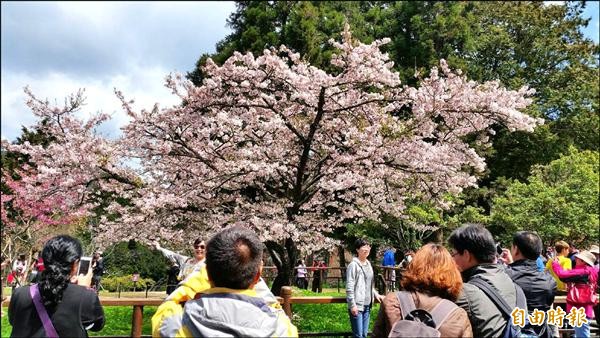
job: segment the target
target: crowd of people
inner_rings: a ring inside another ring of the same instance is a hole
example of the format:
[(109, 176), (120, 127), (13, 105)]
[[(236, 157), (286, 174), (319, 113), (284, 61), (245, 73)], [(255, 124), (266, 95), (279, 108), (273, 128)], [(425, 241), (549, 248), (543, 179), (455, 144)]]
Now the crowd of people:
[[(373, 337), (429, 336), (426, 330), (435, 330), (440, 336), (457, 337), (558, 337), (560, 328), (569, 326), (574, 329), (575, 337), (590, 337), (590, 323), (597, 317), (598, 305), (597, 295), (599, 266), (599, 250), (596, 244), (588, 250), (577, 251), (561, 240), (555, 246), (556, 255), (550, 255), (544, 265), (542, 257), (543, 246), (540, 238), (535, 232), (521, 231), (514, 234), (510, 249), (498, 248), (491, 234), (485, 227), (475, 224), (468, 224), (453, 231), (448, 240), (449, 251), (439, 244), (426, 244), (410, 257), (410, 261), (400, 264), (405, 266), (400, 279), (400, 291), (388, 293), (383, 300), (373, 331)], [(368, 242), (360, 240), (356, 243), (357, 257), (348, 265), (346, 294), (351, 325), (354, 337), (366, 337), (368, 332), (369, 310), (378, 294), (374, 287), (372, 269), (366, 258), (370, 249)], [(562, 309), (553, 307), (555, 296), (562, 291), (566, 296), (566, 312)], [(428, 324), (425, 330), (414, 322)], [(394, 266), (386, 261), (384, 252), (384, 266)]]
[[(557, 241), (552, 250), (548, 250), (540, 266), (543, 248), (541, 239), (535, 232), (521, 231), (514, 234), (510, 248), (498, 248), (490, 232), (483, 225), (467, 224), (451, 232), (446, 245), (431, 242), (412, 252), (399, 277), (399, 290), (382, 295), (375, 289), (375, 271), (368, 258), (372, 248), (367, 240), (360, 238), (354, 244), (356, 254), (346, 268), (346, 288), (347, 314), (354, 337), (368, 337), (371, 309), (377, 300), (381, 304), (372, 332), (373, 337), (439, 336), (448, 337), (558, 337), (559, 329), (570, 323), (577, 338), (590, 337), (590, 325), (598, 309), (597, 294), (600, 253), (597, 244), (587, 250), (575, 251), (564, 241)], [(208, 240), (197, 238), (193, 244), (193, 257), (187, 256), (162, 248), (157, 242), (153, 245), (170, 260), (173, 271), (167, 296), (152, 318), (152, 333), (153, 337), (272, 336), (296, 337), (298, 331), (262, 278), (264, 247), (254, 232), (239, 226), (225, 229)], [(46, 243), (39, 258), (43, 263), (31, 285), (16, 288), (10, 300), (9, 321), (13, 327), (12, 337), (61, 336), (86, 337), (88, 330), (98, 331), (104, 326), (104, 314), (96, 292), (92, 289), (94, 268), (82, 275), (77, 273), (82, 251), (80, 241), (68, 236), (57, 236)], [(295, 284), (302, 289), (308, 288), (307, 275), (311, 269), (321, 277), (322, 261), (317, 259), (314, 266), (308, 267), (300, 259), (296, 264)], [(566, 294), (566, 309), (553, 307), (555, 295)], [(97, 256), (95, 266), (104, 269), (101, 259)]]
[(313, 261), (312, 266), (308, 267), (305, 264), (303, 259), (299, 259), (296, 263), (294, 268), (295, 274), (294, 283), (298, 288), (303, 289), (308, 289), (309, 283), (308, 279), (310, 275), (312, 280), (311, 287), (312, 292), (320, 293), (323, 292), (323, 284), (327, 279), (328, 267), (325, 262), (320, 257), (316, 257)]
[[(45, 269), (44, 259), (43, 258), (39, 251), (33, 249), (30, 260), (27, 259), (25, 254), (19, 254), (12, 264), (10, 271), (7, 276), (6, 282), (13, 290), (19, 287), (39, 282), (40, 275)], [(94, 290), (99, 291), (101, 279), (105, 272), (103, 259), (101, 251), (97, 251), (93, 255), (91, 263), (92, 271), (92, 282), (91, 286)], [(9, 263), (8, 258), (4, 258), (2, 265), (2, 270), (3, 272)]]

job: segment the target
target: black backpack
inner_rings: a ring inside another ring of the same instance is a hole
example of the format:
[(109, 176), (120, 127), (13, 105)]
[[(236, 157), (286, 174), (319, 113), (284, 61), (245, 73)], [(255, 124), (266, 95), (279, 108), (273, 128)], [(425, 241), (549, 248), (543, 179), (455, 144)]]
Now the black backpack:
[(398, 299), (403, 317), (394, 323), (388, 337), (440, 337), (441, 335), (439, 328), (453, 311), (459, 308), (457, 305), (450, 301), (445, 299), (440, 299), (440, 301), (431, 312), (421, 309), (417, 309), (413, 299), (411, 293), (404, 291), (400, 291), (395, 293)]
[[(501, 312), (503, 316), (507, 321), (507, 324), (502, 334), (502, 338), (537, 338), (538, 336), (529, 322), (528, 324), (527, 313), (525, 315), (525, 325), (522, 329), (520, 326), (512, 324), (511, 316), (512, 310), (508, 304), (498, 293), (494, 286), (490, 284), (487, 280), (481, 277), (476, 276), (467, 282), (474, 285), (486, 294), (486, 295), (495, 305)], [(516, 306), (522, 309), (527, 309), (526, 299), (521, 289), (515, 284), (516, 298)]]

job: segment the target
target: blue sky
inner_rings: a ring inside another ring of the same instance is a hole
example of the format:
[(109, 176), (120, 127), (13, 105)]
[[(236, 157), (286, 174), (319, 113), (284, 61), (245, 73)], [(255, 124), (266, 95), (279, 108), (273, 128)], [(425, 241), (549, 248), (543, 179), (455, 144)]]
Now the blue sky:
[[(150, 108), (156, 101), (163, 107), (177, 104), (178, 100), (164, 85), (164, 77), (171, 72), (184, 73), (193, 69), (200, 54), (214, 52), (216, 43), (230, 32), (225, 19), (236, 9), (233, 2), (31, 2), (14, 2), (2, 1), (1, 9), (1, 137), (13, 141), (20, 133), (21, 125), (31, 126), (36, 120), (25, 104), (24, 86), (28, 85), (38, 97), (61, 103), (65, 97), (81, 88), (86, 88), (87, 104), (80, 113), (82, 117), (100, 111), (113, 114), (113, 119), (99, 131), (113, 137), (119, 134), (119, 127), (128, 122), (113, 91), (115, 87), (123, 92), (127, 99), (135, 99), (135, 109)], [(590, 1), (583, 17), (593, 18), (583, 34), (599, 43), (599, 3)]]
[(600, 22), (599, 18), (600, 12), (600, 1), (596, 0), (597, 1), (588, 1), (584, 13), (581, 15), (585, 18), (591, 18), (590, 24), (586, 28), (582, 30), (585, 36), (589, 37), (597, 43), (599, 42), (600, 28)]

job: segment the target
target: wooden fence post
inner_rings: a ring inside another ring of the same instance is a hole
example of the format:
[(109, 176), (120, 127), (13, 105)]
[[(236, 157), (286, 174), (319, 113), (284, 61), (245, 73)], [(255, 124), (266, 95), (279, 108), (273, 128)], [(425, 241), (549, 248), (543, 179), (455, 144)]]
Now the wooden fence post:
[(131, 337), (141, 337), (142, 332), (143, 316), (143, 305), (134, 305), (133, 307), (132, 322), (132, 326)]
[(281, 296), (283, 299), (283, 309), (287, 316), (291, 319), (292, 317), (292, 312), (290, 299), (292, 294), (292, 288), (289, 286), (283, 286), (281, 289)]

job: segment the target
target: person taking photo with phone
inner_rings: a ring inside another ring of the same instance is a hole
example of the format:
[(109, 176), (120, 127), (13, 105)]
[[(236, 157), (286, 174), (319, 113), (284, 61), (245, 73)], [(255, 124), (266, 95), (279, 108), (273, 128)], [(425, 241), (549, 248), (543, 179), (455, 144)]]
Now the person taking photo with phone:
[(9, 311), (9, 322), (12, 326), (11, 337), (87, 337), (87, 330), (98, 331), (103, 328), (105, 320), (104, 313), (98, 297), (90, 287), (92, 276), (92, 269), (88, 268), (86, 274), (78, 275), (82, 253), (81, 243), (75, 238), (65, 235), (60, 235), (49, 240), (45, 245), (42, 252), (45, 268), (41, 273), (38, 284), (34, 284), (16, 289), (10, 300)]

